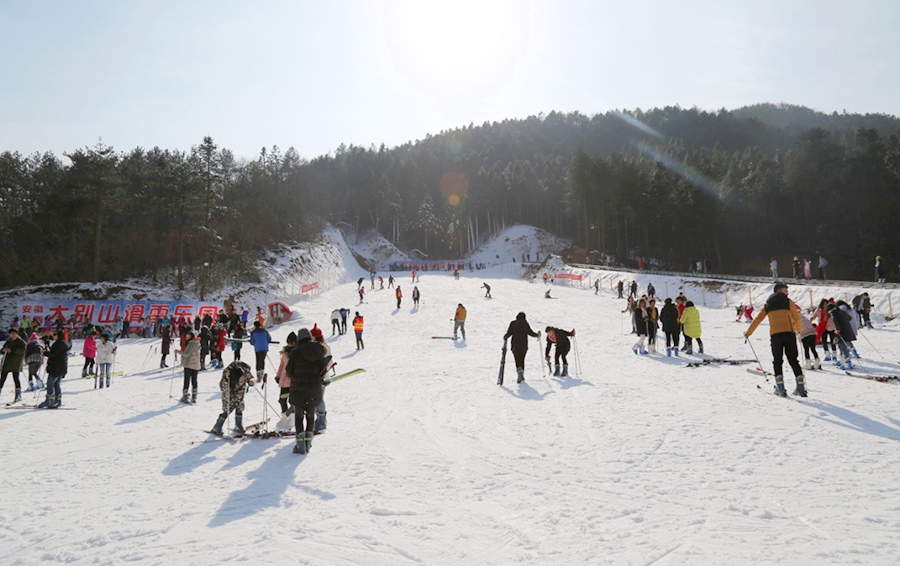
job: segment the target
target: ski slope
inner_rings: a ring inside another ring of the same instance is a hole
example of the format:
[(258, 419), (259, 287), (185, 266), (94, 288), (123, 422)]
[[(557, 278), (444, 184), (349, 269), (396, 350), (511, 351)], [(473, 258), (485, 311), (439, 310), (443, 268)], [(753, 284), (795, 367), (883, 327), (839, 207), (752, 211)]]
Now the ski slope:
[[(115, 369), (123, 371), (110, 389), (94, 390), (92, 380), (79, 379), (82, 357), (73, 355), (63, 387), (65, 411), (0, 410), (0, 442), (5, 480), (0, 487), (0, 564), (208, 564), (239, 563), (331, 565), (478, 564), (896, 564), (900, 553), (900, 396), (900, 386), (846, 377), (831, 367), (807, 375), (808, 400), (776, 398), (764, 378), (746, 373), (746, 366), (681, 367), (697, 357), (634, 356), (629, 324), (606, 282), (597, 296), (591, 289), (556, 286), (547, 300), (542, 282), (531, 284), (503, 266), (454, 278), (448, 274), (421, 273), (422, 306), (414, 310), (409, 274), (394, 273), (406, 297), (398, 310), (392, 289), (368, 290), (366, 304), (357, 305), (356, 283), (341, 284), (297, 305), (298, 317), (271, 332), (282, 344), (289, 331), (317, 323), (324, 329), (340, 372), (360, 367), (368, 371), (327, 388), (329, 430), (314, 440), (309, 456), (292, 455), (292, 440), (204, 441), (220, 410), (217, 370), (201, 372), (199, 401), (194, 407), (178, 403), (181, 371), (158, 370), (157, 340), (122, 339)], [(545, 376), (541, 344), (534, 341), (527, 357), (526, 381), (517, 386), (512, 355), (507, 356), (506, 385), (496, 385), (503, 333), (518, 311), (524, 311), (535, 331), (550, 325), (576, 330), (577, 357), (570, 353), (571, 379)], [(701, 308), (706, 353), (717, 357), (752, 358), (733, 308)], [(866, 371), (897, 374), (897, 326), (880, 324), (857, 343)], [(365, 316), (365, 350), (355, 350), (353, 334), (330, 337), (329, 312), (344, 305)], [(276, 390), (264, 392), (258, 386), (246, 396), (245, 424), (261, 419), (266, 401), (277, 408)], [(460, 301), (468, 308), (467, 342), (430, 339), (451, 334), (454, 309)], [(765, 367), (771, 369), (765, 323), (752, 339)], [(273, 376), (278, 354), (273, 350), (267, 372)], [(491, 284), (493, 299), (484, 299), (483, 281)], [(11, 384), (6, 385), (1, 400), (12, 400)]]

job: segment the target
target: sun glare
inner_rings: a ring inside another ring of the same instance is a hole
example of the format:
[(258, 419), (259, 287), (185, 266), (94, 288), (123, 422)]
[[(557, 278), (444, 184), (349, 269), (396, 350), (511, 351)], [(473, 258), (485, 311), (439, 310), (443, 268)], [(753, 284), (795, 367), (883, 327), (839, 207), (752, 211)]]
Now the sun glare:
[(385, 5), (385, 34), (398, 72), (416, 88), (446, 92), (464, 91), (476, 87), (483, 89), (495, 88), (506, 81), (527, 46), (528, 2), (516, 2), (512, 0), (459, 0), (448, 2), (425, 0), (386, 0)]

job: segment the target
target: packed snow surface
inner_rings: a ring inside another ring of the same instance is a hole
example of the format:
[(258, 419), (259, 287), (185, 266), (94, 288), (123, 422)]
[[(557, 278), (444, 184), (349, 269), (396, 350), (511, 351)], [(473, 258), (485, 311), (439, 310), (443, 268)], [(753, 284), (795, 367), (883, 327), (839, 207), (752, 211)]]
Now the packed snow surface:
[[(516, 264), (461, 275), (420, 272), (421, 306), (413, 308), (410, 274), (394, 273), (405, 297), (397, 309), (394, 289), (367, 289), (366, 303), (357, 305), (356, 283), (340, 283), (308, 300), (290, 302), (298, 317), (271, 330), (275, 340), (314, 322), (324, 329), (340, 372), (359, 367), (368, 371), (327, 387), (328, 430), (315, 438), (310, 455), (293, 455), (291, 439), (223, 441), (205, 434), (220, 413), (219, 370), (201, 372), (199, 401), (194, 407), (177, 402), (182, 382), (180, 368), (159, 369), (158, 339), (120, 339), (112, 388), (94, 390), (93, 380), (80, 378), (81, 355), (73, 355), (63, 387), (64, 410), (0, 410), (0, 451), (4, 456), (4, 481), (0, 490), (0, 564), (211, 564), (234, 563), (334, 565), (474, 564), (896, 564), (900, 551), (900, 403), (900, 386), (850, 377), (830, 365), (807, 373), (808, 400), (776, 398), (765, 378), (747, 373), (744, 366), (683, 367), (700, 356), (633, 355), (630, 324), (610, 287), (633, 274), (591, 272), (603, 282), (597, 295), (590, 286), (554, 286), (548, 300), (543, 283), (523, 279)], [(568, 379), (547, 375), (542, 342), (533, 339), (526, 360), (526, 382), (516, 385), (512, 353), (507, 354), (505, 385), (497, 385), (503, 333), (521, 310), (537, 332), (548, 325), (577, 330)], [(701, 308), (706, 354), (743, 360), (753, 357), (733, 308)], [(860, 373), (897, 374), (897, 327), (881, 320), (858, 341)], [(365, 316), (364, 350), (355, 350), (353, 334), (331, 336), (329, 312), (344, 305)], [(261, 420), (268, 404), (277, 408), (277, 390), (271, 382), (246, 394), (245, 424)], [(458, 302), (467, 307), (466, 341), (431, 338), (452, 336), (452, 318)], [(772, 369), (765, 322), (751, 339), (764, 367)], [(680, 280), (653, 278), (658, 294), (676, 295)], [(266, 371), (274, 375), (279, 353), (272, 349)], [(689, 297), (702, 305), (700, 288), (686, 286)], [(8, 379), (1, 401), (12, 401), (12, 383)], [(792, 298), (805, 299), (805, 289), (792, 288)], [(492, 300), (484, 297), (483, 282), (491, 285)], [(241, 357), (253, 360), (249, 345)]]

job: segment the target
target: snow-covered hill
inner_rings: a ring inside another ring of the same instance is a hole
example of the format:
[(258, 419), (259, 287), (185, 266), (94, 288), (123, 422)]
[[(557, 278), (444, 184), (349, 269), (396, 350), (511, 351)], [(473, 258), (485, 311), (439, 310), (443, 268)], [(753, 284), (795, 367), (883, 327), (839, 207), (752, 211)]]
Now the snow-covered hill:
[[(115, 368), (124, 372), (109, 389), (94, 390), (92, 380), (79, 379), (82, 357), (74, 355), (63, 387), (65, 411), (0, 410), (0, 444), (6, 480), (0, 488), (0, 561), (4, 564), (70, 563), (139, 564), (299, 563), (316, 565), (479, 564), (894, 564), (900, 552), (900, 491), (895, 478), (900, 460), (900, 386), (850, 377), (831, 367), (808, 373), (809, 399), (781, 399), (769, 394), (771, 384), (737, 366), (683, 367), (693, 357), (635, 356), (630, 351), (635, 338), (612, 289), (617, 279), (636, 279), (642, 291), (651, 279), (659, 294), (676, 294), (682, 279), (608, 271), (580, 270), (581, 284), (553, 286), (552, 299), (544, 299), (544, 284), (528, 282), (512, 264), (461, 274), (420, 272), (421, 306), (413, 308), (409, 273), (394, 273), (405, 297), (399, 309), (392, 290), (369, 290), (366, 303), (357, 305), (355, 277), (360, 269), (339, 243), (333, 256), (309, 258), (318, 265), (335, 261), (333, 285), (314, 295), (287, 301), (300, 315), (271, 332), (282, 343), (288, 332), (315, 323), (327, 330), (330, 311), (344, 305), (365, 316), (365, 350), (355, 350), (352, 334), (327, 337), (340, 371), (361, 367), (368, 371), (327, 388), (329, 427), (305, 457), (291, 454), (291, 440), (208, 441), (206, 433), (220, 410), (217, 370), (202, 372), (197, 406), (177, 403), (182, 378), (175, 368), (159, 369), (158, 340), (122, 339)], [(503, 335), (509, 322), (522, 310), (536, 331), (550, 325), (577, 330), (569, 379), (546, 375), (542, 344), (534, 341), (526, 359), (526, 382), (515, 384), (512, 354), (507, 356), (505, 385), (496, 384)], [(685, 293), (700, 306), (707, 354), (738, 359), (753, 357), (742, 336), (747, 324), (737, 323), (715, 284), (685, 279)], [(884, 324), (882, 305), (876, 326), (859, 341), (860, 373), (897, 374), (896, 326)], [(245, 423), (276, 416), (277, 392), (271, 384), (248, 391)], [(469, 308), (466, 342), (431, 338), (452, 335), (451, 319), (458, 302)], [(761, 283), (729, 294), (729, 307), (750, 289), (757, 307), (769, 290)], [(770, 369), (765, 324), (751, 340)], [(814, 297), (852, 295), (854, 288), (811, 287)], [(792, 287), (792, 297), (805, 302), (806, 288)], [(272, 274), (289, 272), (291, 266), (275, 261)], [(9, 380), (1, 393), (3, 403), (13, 398)], [(273, 375), (278, 359), (273, 350), (266, 368)], [(483, 281), (492, 285), (492, 299), (484, 298)], [(519, 260), (520, 249), (502, 251)]]

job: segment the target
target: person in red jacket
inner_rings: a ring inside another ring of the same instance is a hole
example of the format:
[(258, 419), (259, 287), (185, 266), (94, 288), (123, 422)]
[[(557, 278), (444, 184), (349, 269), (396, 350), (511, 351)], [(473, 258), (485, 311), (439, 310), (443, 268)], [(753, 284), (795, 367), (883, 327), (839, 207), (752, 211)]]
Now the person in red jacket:
[(397, 309), (401, 308), (402, 294), (401, 289), (399, 285), (398, 285), (395, 290), (395, 294), (397, 301)]
[(355, 333), (356, 343), (357, 350), (364, 349), (364, 345), (362, 337), (364, 322), (363, 318), (357, 310), (354, 318), (352, 321), (352, 325)]
[(215, 346), (215, 354), (216, 358), (215, 367), (223, 368), (223, 355), (226, 345), (227, 332), (224, 325), (217, 325), (217, 334)]

